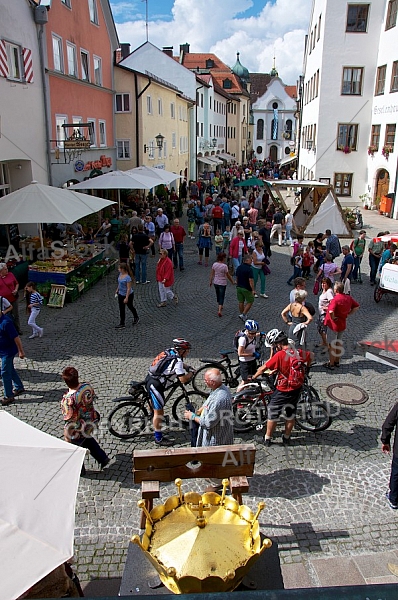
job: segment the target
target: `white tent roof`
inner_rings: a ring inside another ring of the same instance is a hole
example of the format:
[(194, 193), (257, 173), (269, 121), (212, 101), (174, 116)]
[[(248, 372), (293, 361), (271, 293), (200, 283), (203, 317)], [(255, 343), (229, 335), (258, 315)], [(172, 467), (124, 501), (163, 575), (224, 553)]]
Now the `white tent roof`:
[(42, 432), (21, 421), (4, 411), (0, 411), (0, 589), (0, 600), (14, 600), (42, 578), (73, 555), (73, 540), (75, 520), (75, 503), (81, 468), (85, 454), (85, 450)]
[(208, 158), (209, 157), (205, 157), (199, 156), (201, 157), (197, 157), (197, 160), (205, 164), (213, 166), (215, 163)]
[(319, 209), (312, 217), (305, 229), (305, 235), (316, 234), (329, 229), (338, 235), (345, 236), (350, 236), (351, 232), (347, 226), (343, 218), (339, 208), (331, 192), (329, 192), (324, 201), (319, 205)]

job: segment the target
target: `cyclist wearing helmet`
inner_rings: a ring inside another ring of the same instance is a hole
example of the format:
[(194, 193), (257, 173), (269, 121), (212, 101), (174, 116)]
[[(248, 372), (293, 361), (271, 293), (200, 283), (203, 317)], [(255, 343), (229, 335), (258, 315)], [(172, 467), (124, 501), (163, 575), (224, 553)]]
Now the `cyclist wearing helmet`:
[(256, 339), (259, 335), (259, 323), (253, 320), (246, 320), (242, 334), (238, 337), (238, 357), (240, 368), (240, 372), (242, 379), (242, 385), (248, 382), (250, 378), (257, 370), (257, 363), (256, 359), (260, 356), (256, 349)]
[[(264, 365), (260, 366), (253, 376), (254, 380), (267, 370), (277, 374), (276, 388), (271, 397), (268, 407), (268, 413), (267, 428), (264, 441), (265, 445), (269, 447), (272, 442), (272, 438), (278, 421), (282, 413), (285, 423), (285, 430), (282, 436), (282, 443), (286, 445), (290, 444), (290, 436), (295, 423), (295, 418), (296, 410), (302, 387), (302, 382), (298, 387), (292, 384), (291, 376), (291, 370), (294, 365), (293, 360), (310, 365), (313, 358), (313, 353), (302, 350), (296, 350), (284, 332), (280, 331), (277, 334), (269, 332), (269, 338), (273, 340), (273, 355)], [(296, 363), (295, 368), (299, 368)]]
[[(146, 381), (146, 388), (150, 396), (154, 413), (153, 418), (154, 433), (155, 443), (159, 445), (171, 445), (172, 441), (167, 439), (162, 433), (162, 427), (164, 411), (164, 393), (168, 386), (174, 379), (178, 378), (182, 384), (188, 383), (193, 378), (193, 372), (189, 372), (189, 366), (184, 364), (184, 360), (191, 348), (191, 343), (182, 338), (175, 338), (173, 341), (173, 347), (158, 355), (152, 364), (145, 381)], [(167, 356), (158, 360), (159, 367), (157, 370), (155, 362), (163, 353)]]

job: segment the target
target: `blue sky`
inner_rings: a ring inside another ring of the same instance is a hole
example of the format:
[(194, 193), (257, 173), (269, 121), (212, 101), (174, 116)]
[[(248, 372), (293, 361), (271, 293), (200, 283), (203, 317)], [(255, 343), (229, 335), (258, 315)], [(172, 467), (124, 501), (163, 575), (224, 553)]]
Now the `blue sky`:
[[(122, 23), (131, 19), (145, 19), (146, 3), (142, 0), (111, 0), (111, 3), (116, 23)], [(172, 20), (172, 9), (175, 0), (148, 0), (148, 14), (149, 20), (153, 20), (160, 19), (169, 21)], [(252, 0), (250, 7), (244, 9), (244, 13), (245, 17), (255, 16), (260, 12), (266, 2), (263, 0)], [(211, 5), (209, 0), (209, 7)]]
[[(149, 41), (160, 48), (173, 45), (175, 54), (178, 54), (180, 44), (189, 43), (191, 52), (211, 52), (217, 54), (227, 65), (232, 66), (236, 59), (236, 52), (240, 52), (240, 61), (252, 72), (269, 72), (272, 67), (274, 52), (276, 57), (276, 65), (280, 76), (286, 84), (295, 84), (302, 69), (304, 42), (309, 23), (312, 0), (148, 0)], [(145, 41), (145, 3), (140, 0), (110, 0), (118, 32), (120, 42), (130, 43), (133, 50)]]

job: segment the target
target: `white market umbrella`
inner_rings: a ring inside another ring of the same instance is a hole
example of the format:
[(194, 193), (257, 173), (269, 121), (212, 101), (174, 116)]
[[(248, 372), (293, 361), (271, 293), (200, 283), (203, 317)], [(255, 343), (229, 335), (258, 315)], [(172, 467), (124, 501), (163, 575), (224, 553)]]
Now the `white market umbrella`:
[(138, 175), (131, 174), (131, 171), (124, 171), (116, 170), (82, 182), (71, 186), (69, 189), (85, 189), (89, 190), (94, 189), (117, 189), (118, 193), (119, 215), (120, 213), (120, 189), (150, 189), (156, 185), (158, 185), (157, 180), (154, 176), (142, 174)]
[[(0, 199), (0, 224), (27, 223), (65, 223), (70, 224), (85, 216), (99, 211), (115, 203), (93, 196), (76, 192), (69, 189), (63, 189), (34, 182), (5, 196)], [(41, 245), (43, 250), (43, 244), (41, 228), (39, 226)]]
[(72, 556), (75, 521), (75, 506), (81, 468), (85, 454), (85, 450), (49, 435), (21, 421), (4, 411), (0, 411), (0, 592), (0, 600), (14, 600), (41, 579)]
[(177, 179), (182, 179), (185, 177), (177, 174), (160, 168), (144, 166), (141, 166), (130, 170), (126, 172), (135, 176), (143, 177), (141, 176), (157, 178), (155, 179), (159, 181), (155, 185), (165, 184), (166, 185)]

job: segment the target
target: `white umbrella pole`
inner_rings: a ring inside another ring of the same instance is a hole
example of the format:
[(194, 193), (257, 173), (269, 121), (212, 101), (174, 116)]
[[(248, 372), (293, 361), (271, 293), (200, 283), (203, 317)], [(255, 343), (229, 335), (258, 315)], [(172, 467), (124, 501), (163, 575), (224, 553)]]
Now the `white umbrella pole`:
[(38, 225), (39, 230), (40, 244), (41, 246), (42, 260), (45, 260), (44, 247), (43, 237), (42, 230), (42, 225), (40, 222)]

